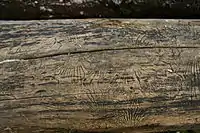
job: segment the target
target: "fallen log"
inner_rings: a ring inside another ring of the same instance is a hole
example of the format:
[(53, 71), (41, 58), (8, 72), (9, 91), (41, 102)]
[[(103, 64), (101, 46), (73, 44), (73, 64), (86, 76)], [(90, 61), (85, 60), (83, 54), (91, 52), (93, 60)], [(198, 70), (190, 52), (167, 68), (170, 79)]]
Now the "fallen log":
[(191, 20), (144, 20), (89, 19), (85, 20), (59, 20), (37, 21), (0, 21), (0, 27), (1, 31), (0, 36), (0, 130), (2, 133), (7, 132), (17, 132), (22, 133), (33, 132), (37, 133), (42, 132), (68, 132), (73, 131), (84, 132), (156, 132), (170, 130), (192, 129), (199, 128), (200, 120), (200, 114), (199, 110), (200, 106), (200, 53), (199, 55), (200, 30), (199, 21)]

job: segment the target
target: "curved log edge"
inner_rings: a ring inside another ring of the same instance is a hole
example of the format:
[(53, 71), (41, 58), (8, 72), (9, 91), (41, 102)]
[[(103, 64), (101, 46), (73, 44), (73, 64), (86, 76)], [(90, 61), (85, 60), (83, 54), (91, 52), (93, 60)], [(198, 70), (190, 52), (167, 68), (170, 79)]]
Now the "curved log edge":
[(93, 132), (100, 132), (104, 131), (113, 132), (137, 132), (152, 132), (178, 129), (199, 128), (200, 120), (200, 63), (200, 22), (195, 20), (166, 20), (102, 19), (86, 19), (84, 20), (60, 20), (38, 21), (12, 21), (8, 22), (4, 21), (0, 21), (0, 128), (1, 132), (53, 132), (57, 131), (63, 132), (71, 130)]

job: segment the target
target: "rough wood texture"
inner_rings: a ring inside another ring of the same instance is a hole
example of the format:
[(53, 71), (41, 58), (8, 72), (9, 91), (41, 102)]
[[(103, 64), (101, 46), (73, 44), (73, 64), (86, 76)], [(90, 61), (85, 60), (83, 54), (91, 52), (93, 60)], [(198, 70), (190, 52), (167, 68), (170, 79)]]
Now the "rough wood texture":
[(150, 132), (190, 128), (199, 128), (200, 120), (200, 35), (200, 22), (193, 20), (125, 20), (89, 19), (87, 20), (64, 20), (13, 22), (0, 22), (0, 129), (1, 133), (7, 132), (18, 133), (32, 132), (36, 133), (43, 132), (66, 132), (70, 130), (84, 131), (137, 132)]

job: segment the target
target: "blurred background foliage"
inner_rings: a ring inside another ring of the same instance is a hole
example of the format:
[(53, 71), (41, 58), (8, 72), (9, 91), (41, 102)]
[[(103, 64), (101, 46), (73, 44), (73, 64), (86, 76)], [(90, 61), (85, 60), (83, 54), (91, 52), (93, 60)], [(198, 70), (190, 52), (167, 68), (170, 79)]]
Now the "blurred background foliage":
[(200, 0), (0, 0), (0, 19), (48, 19), (55, 18), (53, 19), (68, 18), (84, 18), (97, 17), (131, 18), (198, 18), (200, 15)]
[(174, 131), (162, 132), (163, 133), (200, 133), (200, 130), (185, 130), (181, 131)]

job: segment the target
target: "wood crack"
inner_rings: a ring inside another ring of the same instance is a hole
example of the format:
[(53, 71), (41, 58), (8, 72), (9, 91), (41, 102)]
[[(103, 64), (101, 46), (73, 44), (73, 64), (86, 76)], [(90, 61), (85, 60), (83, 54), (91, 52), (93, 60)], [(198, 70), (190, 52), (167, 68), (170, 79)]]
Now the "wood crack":
[[(72, 55), (77, 54), (92, 53), (100, 52), (113, 51), (120, 51), (124, 50), (139, 49), (160, 49), (158, 48), (167, 49), (172, 49), (170, 48), (179, 49), (199, 49), (200, 47), (198, 46), (157, 46), (153, 47), (129, 47), (113, 48), (109, 48), (99, 49), (89, 50), (77, 51), (73, 51), (69, 52), (71, 51), (56, 53), (49, 54), (47, 55), (35, 56), (31, 56), (23, 57), (19, 59), (18, 60), (27, 60), (36, 59), (45, 58), (58, 56), (65, 55)], [(9, 59), (12, 60), (16, 60), (18, 59)]]

